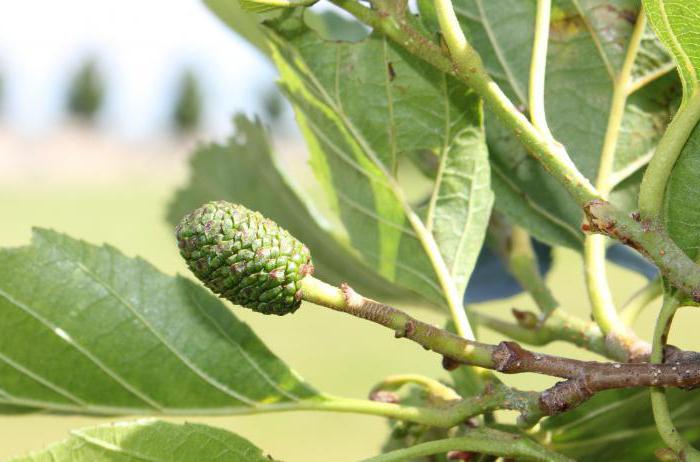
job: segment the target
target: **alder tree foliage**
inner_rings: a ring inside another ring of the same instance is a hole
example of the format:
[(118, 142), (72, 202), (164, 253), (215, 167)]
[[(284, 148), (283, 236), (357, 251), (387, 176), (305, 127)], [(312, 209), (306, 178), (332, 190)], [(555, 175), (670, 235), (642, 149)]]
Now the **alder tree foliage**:
[[(283, 166), (263, 124), (240, 115), (235, 118), (235, 135), (227, 143), (200, 145), (192, 157), (189, 183), (175, 194), (166, 216), (176, 229), (172, 248), (185, 258), (193, 274), (170, 276), (108, 245), (96, 246), (48, 229), (35, 229), (31, 245), (0, 250), (0, 412), (128, 416), (202, 416), (294, 411), (352, 412), (386, 418), (389, 424), (382, 452), (366, 461), (527, 460), (558, 461), (640, 460), (700, 461), (700, 394), (700, 354), (667, 343), (675, 311), (695, 309), (700, 301), (700, 127), (700, 5), (691, 0), (318, 0), (204, 0), (209, 8), (277, 67), (280, 89), (291, 105), (307, 148), (315, 184), (310, 188)], [(351, 315), (431, 352), (448, 372), (443, 379), (410, 374), (386, 377), (362, 399), (335, 396), (308, 383), (279, 358), (235, 315), (246, 307), (267, 315), (270, 324), (312, 304), (333, 310), (339, 327)], [(73, 432), (67, 440), (16, 460), (265, 461), (273, 458), (238, 435), (209, 426), (146, 420), (130, 420)], [(581, 252), (592, 318), (579, 318), (559, 303), (545, 280), (553, 246)], [(648, 282), (622, 307), (614, 303), (615, 284), (606, 276), (606, 259), (648, 276)], [(521, 289), (529, 293), (540, 312), (515, 309), (509, 321), (471, 302), (509, 296)], [(503, 374), (537, 373), (556, 378), (547, 390), (521, 390), (503, 383)], [(539, 353), (536, 348), (554, 341), (570, 343), (599, 357), (590, 362)], [(653, 335), (646, 339), (631, 327), (642, 310), (659, 296), (664, 298)], [(433, 307), (445, 315), (443, 326), (429, 325), (410, 313), (416, 305)], [(504, 341), (491, 345), (477, 340), (483, 328), (497, 332)], [(345, 460), (328, 447), (329, 459)]]

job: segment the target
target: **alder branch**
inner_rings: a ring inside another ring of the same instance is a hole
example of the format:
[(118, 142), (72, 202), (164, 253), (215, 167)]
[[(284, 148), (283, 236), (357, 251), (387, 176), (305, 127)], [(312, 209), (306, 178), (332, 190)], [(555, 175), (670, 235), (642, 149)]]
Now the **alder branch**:
[[(446, 35), (457, 39), (448, 41), (449, 54), (445, 52), (438, 44), (414, 28), (406, 16), (397, 16), (391, 11), (381, 9), (381, 4), (375, 5), (376, 9), (369, 8), (354, 0), (329, 0), (335, 5), (345, 10), (411, 53), (443, 72), (453, 76), (471, 88), (480, 96), (493, 112), (549, 174), (565, 187), (567, 191), (586, 213), (590, 222), (590, 231), (607, 235), (640, 251), (658, 266), (672, 285), (700, 301), (700, 268), (667, 235), (660, 224), (646, 224), (631, 219), (626, 213), (607, 202), (574, 165), (563, 145), (542, 134), (518, 110), (488, 73), (477, 51), (467, 42), (454, 34)], [(622, 226), (608, 230), (604, 227), (599, 227), (595, 223), (618, 223)], [(453, 32), (458, 25), (448, 21), (452, 27), (448, 32)]]
[(510, 225), (497, 217), (491, 221), (489, 232), (491, 246), (523, 289), (527, 291), (542, 313), (537, 322), (532, 322), (534, 314), (517, 310), (512, 311), (519, 324), (515, 325), (488, 316), (478, 315), (482, 323), (517, 340), (530, 344), (541, 345), (557, 340), (566, 341), (595, 352), (603, 356), (622, 362), (642, 362), (648, 360), (651, 349), (649, 343), (641, 339), (630, 330), (612, 332), (607, 335), (602, 332), (598, 324), (580, 319), (562, 309), (540, 273), (536, 255), (532, 246), (529, 234), (519, 227)]
[(671, 238), (658, 220), (642, 219), (639, 214), (626, 215), (621, 213), (610, 203), (601, 199), (596, 199), (585, 204), (584, 209), (588, 222), (586, 231), (603, 234), (615, 239), (636, 250), (656, 264), (665, 278), (683, 292), (690, 295), (694, 301), (700, 302), (700, 272), (696, 263), (686, 255)]
[(700, 360), (685, 361), (683, 353), (673, 356), (674, 361), (667, 361), (661, 364), (584, 361), (532, 352), (525, 349), (515, 342), (504, 342), (494, 345), (469, 340), (419, 320), (398, 309), (361, 296), (346, 284), (339, 288), (327, 284), (311, 276), (302, 279), (302, 295), (304, 300), (374, 322), (394, 331), (397, 338), (407, 338), (447, 358), (454, 364), (464, 364), (476, 366), (508, 374), (535, 373), (566, 379), (538, 395), (539, 410), (545, 415), (553, 415), (576, 406), (600, 391), (619, 388), (644, 387), (674, 387), (690, 389), (700, 386)]

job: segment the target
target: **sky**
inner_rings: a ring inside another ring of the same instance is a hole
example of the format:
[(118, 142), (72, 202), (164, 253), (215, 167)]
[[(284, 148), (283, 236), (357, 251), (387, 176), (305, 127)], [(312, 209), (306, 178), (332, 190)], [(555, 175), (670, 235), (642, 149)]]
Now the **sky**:
[(252, 115), (257, 109), (258, 96), (274, 83), (275, 73), (271, 65), (251, 47), (226, 28), (199, 0), (0, 0), (0, 74), (3, 80), (2, 117), (12, 128), (29, 135), (39, 135), (53, 130), (64, 117), (65, 94), (68, 83), (85, 57), (96, 56), (106, 81), (107, 97), (101, 121), (102, 127), (126, 138), (146, 137), (165, 130), (181, 71), (192, 67), (201, 81), (206, 111), (204, 124), (210, 134), (223, 135), (229, 132), (231, 115), (241, 109)]

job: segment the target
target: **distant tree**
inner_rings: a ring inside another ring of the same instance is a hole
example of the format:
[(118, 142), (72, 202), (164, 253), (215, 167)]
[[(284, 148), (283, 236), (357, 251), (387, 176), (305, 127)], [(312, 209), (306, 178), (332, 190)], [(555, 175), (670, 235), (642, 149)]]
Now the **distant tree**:
[(104, 82), (100, 72), (95, 58), (88, 58), (82, 64), (72, 79), (69, 87), (67, 99), (67, 109), (68, 113), (77, 118), (87, 121), (93, 121), (95, 117), (101, 108), (104, 100)]
[(261, 92), (259, 101), (264, 119), (271, 125), (277, 127), (281, 124), (285, 109), (285, 102), (280, 91), (279, 90), (276, 85), (270, 85)]
[(183, 133), (192, 132), (196, 130), (200, 127), (203, 108), (203, 104), (199, 81), (193, 71), (187, 70), (183, 74), (180, 80), (172, 116), (172, 122), (176, 131)]

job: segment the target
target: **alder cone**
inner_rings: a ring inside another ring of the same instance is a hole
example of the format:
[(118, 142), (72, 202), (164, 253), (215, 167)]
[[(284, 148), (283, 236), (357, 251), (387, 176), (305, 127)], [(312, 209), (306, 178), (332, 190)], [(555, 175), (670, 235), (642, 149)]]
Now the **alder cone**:
[(314, 271), (308, 248), (273, 221), (240, 205), (222, 201), (207, 203), (184, 217), (176, 228), (176, 235), (181, 254), (194, 274), (210, 289), (221, 297), (260, 313), (282, 315), (295, 312), (301, 304), (301, 279)]

